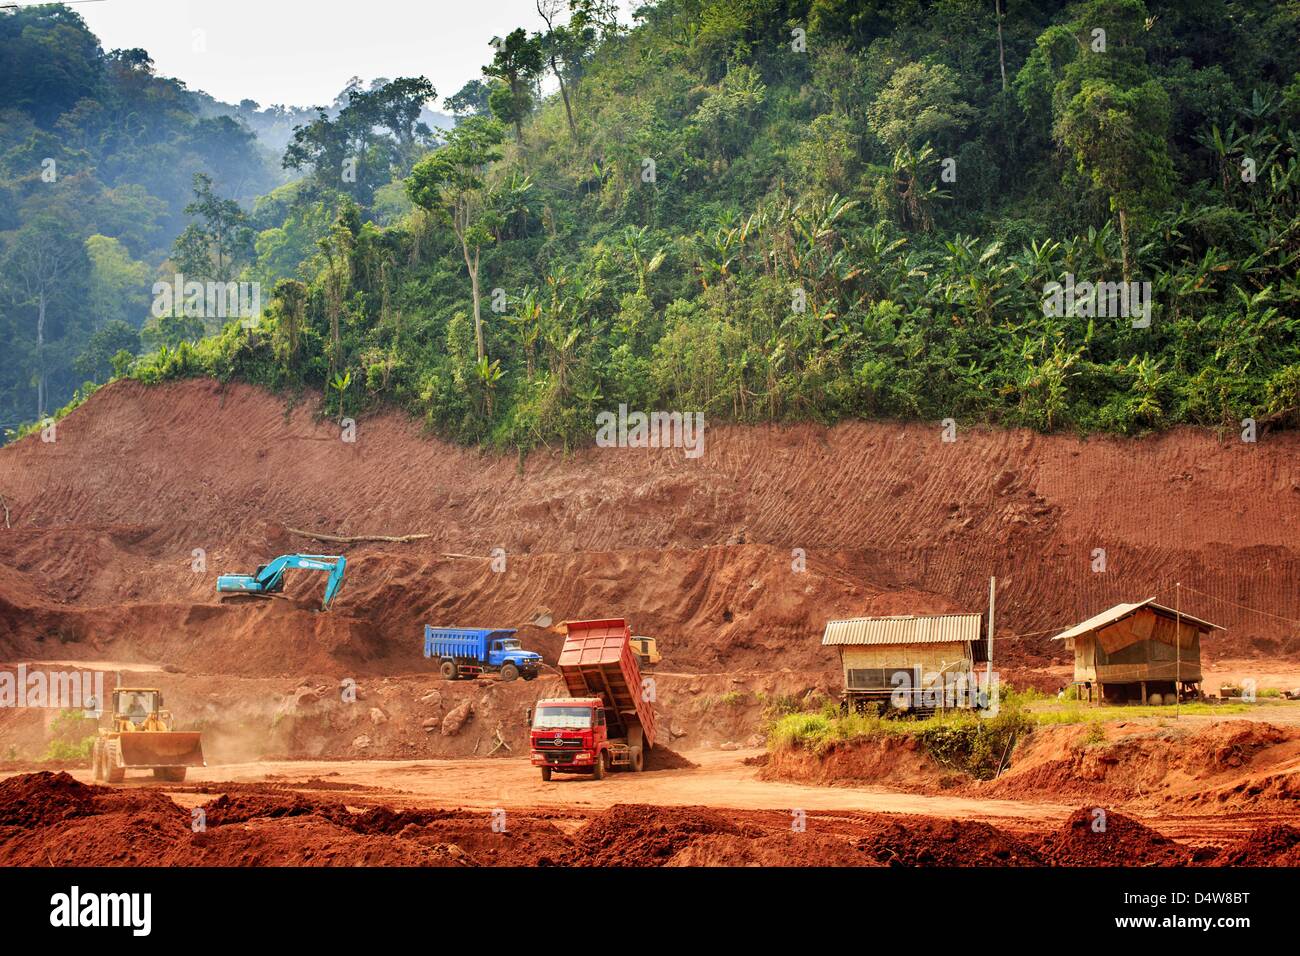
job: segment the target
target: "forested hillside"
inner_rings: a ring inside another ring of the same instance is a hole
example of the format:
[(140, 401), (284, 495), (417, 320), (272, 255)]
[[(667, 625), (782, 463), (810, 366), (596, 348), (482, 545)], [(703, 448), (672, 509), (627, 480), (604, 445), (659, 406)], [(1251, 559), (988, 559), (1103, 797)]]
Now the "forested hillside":
[[(313, 252), (314, 237), (285, 258), (281, 244), (263, 238), (264, 231), (284, 227), (283, 192), (273, 191), (298, 175), (281, 160), (296, 126), (339, 115), (354, 98), (369, 96), (388, 82), (351, 80), (332, 103), (319, 108), (225, 104), (174, 79), (157, 76), (147, 50), (104, 50), (71, 7), (49, 5), (0, 13), (0, 347), (0, 431), (36, 419), (69, 400), (84, 383), (101, 383), (138, 353), (220, 329), (210, 323), (150, 322), (152, 285), (187, 270), (195, 279), (232, 278), (249, 266), (292, 274), (301, 258)], [(448, 116), (426, 110), (422, 118), (432, 125), (450, 125)], [(235, 226), (220, 242), (211, 241), (217, 230)]]
[[(552, 27), (500, 37), (481, 77), (450, 97), (411, 77), (350, 96), (347, 107), (298, 127), (280, 163), (298, 179), (250, 203), (248, 188), (269, 175), (251, 138), (220, 137), (216, 155), (204, 151), (206, 120), (158, 105), (170, 122), (129, 125), (142, 140), (123, 146), (123, 103), (157, 104), (176, 84), (151, 76), (143, 53), (99, 54), (66, 10), (0, 18), (0, 44), (22, 18), (71, 64), (58, 77), (94, 76), (93, 89), (50, 82), (26, 102), (4, 94), (21, 84), (0, 54), (0, 97), (5, 103), (0, 229), (9, 229), (2, 317), (6, 342), (32, 342), (33, 308), (14, 263), (45, 219), (24, 216), (39, 189), (40, 156), (68, 158), (59, 189), (85, 191), (65, 214), (79, 217), (84, 275), (149, 258), (177, 205), (199, 167), (220, 173), (189, 208), (192, 222), (146, 283), (121, 280), (122, 299), (90, 304), (65, 281), (46, 322), (102, 330), (111, 316), (140, 326), (155, 273), (262, 282), (265, 311), (259, 322), (148, 321), (144, 345), (66, 370), (60, 384), (127, 373), (147, 381), (197, 374), (239, 378), (286, 391), (321, 390), (340, 415), (394, 402), (454, 439), (512, 448), (590, 443), (597, 412), (618, 407), (705, 412), (712, 420), (900, 418), (1131, 433), (1177, 424), (1300, 423), (1300, 4), (1247, 0), (1093, 0), (1074, 4), (1009, 0), (665, 0), (642, 7), (630, 29), (600, 0), (540, 0)], [(1089, 285), (1149, 282), (1143, 316), (1115, 315)], [(4, 359), (3, 402), (32, 417), (31, 365)], [(439, 96), (461, 122), (438, 136), (419, 117)]]

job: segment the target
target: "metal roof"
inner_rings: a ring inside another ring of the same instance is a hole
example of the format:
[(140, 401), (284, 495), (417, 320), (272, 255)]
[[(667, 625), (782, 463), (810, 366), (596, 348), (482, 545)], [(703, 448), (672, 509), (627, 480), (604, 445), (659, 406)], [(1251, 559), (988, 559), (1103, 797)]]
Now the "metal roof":
[(976, 613), (920, 617), (912, 615), (874, 618), (862, 618), (828, 622), (821, 645), (878, 645), (946, 643), (980, 640), (982, 615)]
[(1215, 629), (1224, 630), (1222, 626), (1211, 623), (1182, 612), (1154, 603), (1154, 598), (1149, 598), (1143, 601), (1134, 603), (1122, 603), (1098, 614), (1051, 638), (1052, 641), (1074, 638), (1117, 622), (1143, 608), (1148, 607), (1169, 617), (1180, 617), (1184, 621), (1197, 625), (1206, 630)]

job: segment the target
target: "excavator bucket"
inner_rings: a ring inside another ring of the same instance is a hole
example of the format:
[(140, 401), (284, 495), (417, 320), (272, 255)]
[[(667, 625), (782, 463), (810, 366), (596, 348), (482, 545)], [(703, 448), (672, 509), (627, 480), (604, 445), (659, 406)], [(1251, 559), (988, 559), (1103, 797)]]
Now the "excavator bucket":
[(123, 767), (131, 768), (169, 767), (182, 766), (206, 766), (199, 732), (150, 732), (124, 732), (119, 735), (120, 749)]

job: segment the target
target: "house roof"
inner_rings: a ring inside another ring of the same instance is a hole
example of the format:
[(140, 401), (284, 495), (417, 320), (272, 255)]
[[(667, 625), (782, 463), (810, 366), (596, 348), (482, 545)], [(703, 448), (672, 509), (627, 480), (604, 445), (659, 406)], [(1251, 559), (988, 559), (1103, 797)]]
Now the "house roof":
[(981, 640), (981, 614), (950, 614), (933, 616), (902, 616), (852, 619), (828, 622), (821, 645), (881, 645), (946, 643)]
[(1154, 611), (1170, 618), (1180, 617), (1184, 621), (1205, 630), (1217, 629), (1224, 630), (1222, 626), (1215, 624), (1155, 603), (1154, 597), (1135, 603), (1121, 603), (1088, 619), (1053, 637), (1053, 641), (1075, 638), (1107, 626), (1125, 618), (1139, 610), (1149, 606)]

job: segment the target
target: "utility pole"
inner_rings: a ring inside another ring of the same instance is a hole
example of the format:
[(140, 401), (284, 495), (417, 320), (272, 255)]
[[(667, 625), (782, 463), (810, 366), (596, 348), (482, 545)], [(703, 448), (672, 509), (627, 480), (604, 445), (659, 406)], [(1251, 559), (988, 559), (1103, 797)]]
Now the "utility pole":
[(1175, 697), (1176, 701), (1176, 718), (1180, 716), (1181, 710), (1181, 603), (1180, 599), (1181, 589), (1181, 582), (1176, 582), (1175, 610), (1176, 614), (1176, 631), (1175, 635), (1176, 665)]
[[(995, 577), (991, 575), (989, 586), (989, 600), (987, 634), (987, 653), (985, 689), (987, 694), (991, 695), (992, 685), (991, 677), (992, 673), (993, 648), (996, 581)], [(988, 705), (992, 705), (991, 696)]]

